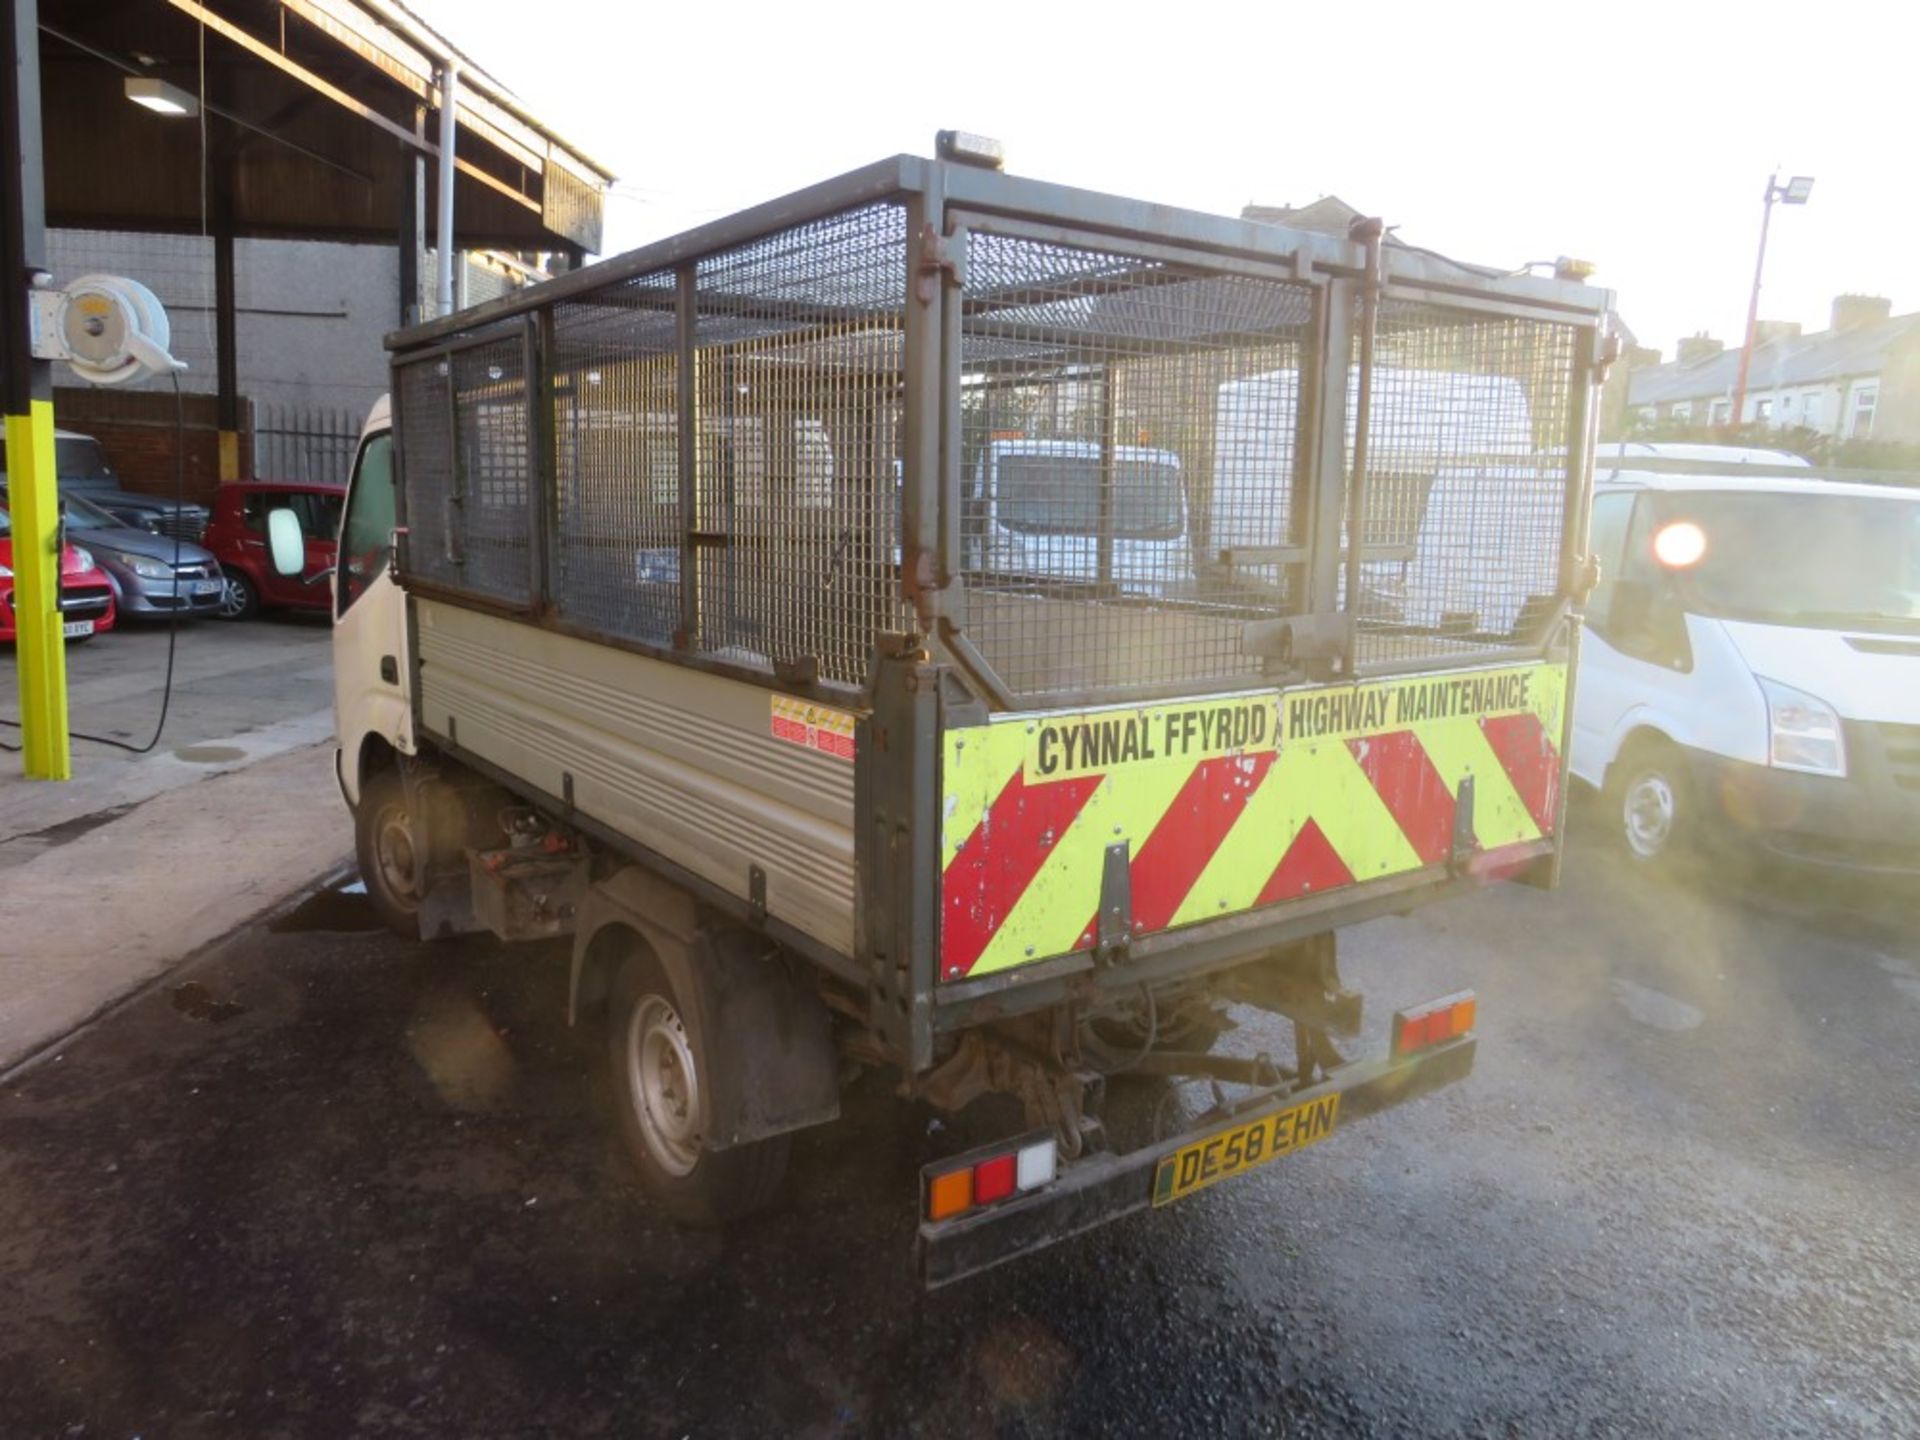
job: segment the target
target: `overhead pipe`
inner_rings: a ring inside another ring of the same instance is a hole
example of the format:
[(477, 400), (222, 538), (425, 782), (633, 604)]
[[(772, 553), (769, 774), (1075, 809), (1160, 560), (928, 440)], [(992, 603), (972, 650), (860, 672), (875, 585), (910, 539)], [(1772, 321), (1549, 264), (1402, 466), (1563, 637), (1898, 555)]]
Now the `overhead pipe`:
[(456, 169), (455, 159), (459, 66), (456, 60), (449, 58), (442, 62), (439, 73), (440, 94), (438, 239), (437, 268), (437, 316), (443, 317), (453, 312), (454, 305), (454, 200)]
[[(359, 7), (375, 15), (385, 26), (439, 65), (459, 62), (459, 56), (449, 43), (403, 6), (388, 0), (357, 0)], [(613, 171), (552, 134), (547, 123), (509, 92), (469, 66), (462, 82), (471, 90), (530, 128), (559, 144), (572, 157), (596, 172), (612, 179)]]

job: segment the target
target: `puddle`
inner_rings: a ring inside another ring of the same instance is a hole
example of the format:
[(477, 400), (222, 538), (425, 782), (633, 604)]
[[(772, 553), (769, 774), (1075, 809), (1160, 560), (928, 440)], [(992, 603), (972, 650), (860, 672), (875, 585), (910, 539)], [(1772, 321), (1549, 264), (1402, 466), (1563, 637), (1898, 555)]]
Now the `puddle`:
[(1665, 993), (1621, 978), (1614, 978), (1611, 982), (1616, 998), (1632, 1019), (1651, 1027), (1674, 1032), (1687, 1031), (1698, 1027), (1705, 1018), (1700, 1009)]
[(384, 926), (367, 898), (364, 881), (356, 880), (317, 892), (267, 926), (270, 933), (357, 932), (380, 930)]
[(187, 982), (173, 988), (170, 992), (173, 1007), (187, 1018), (217, 1024), (226, 1022), (244, 1013), (245, 1007), (233, 1002), (216, 999), (207, 987), (198, 982)]
[(53, 848), (70, 842), (125, 815), (135, 807), (131, 802), (56, 823), (38, 830), (21, 832), (7, 837), (0, 843), (28, 842), (37, 851)]
[(230, 762), (245, 758), (247, 752), (240, 747), (219, 745), (188, 745), (175, 748), (172, 752), (175, 758), (194, 763), (213, 764)]

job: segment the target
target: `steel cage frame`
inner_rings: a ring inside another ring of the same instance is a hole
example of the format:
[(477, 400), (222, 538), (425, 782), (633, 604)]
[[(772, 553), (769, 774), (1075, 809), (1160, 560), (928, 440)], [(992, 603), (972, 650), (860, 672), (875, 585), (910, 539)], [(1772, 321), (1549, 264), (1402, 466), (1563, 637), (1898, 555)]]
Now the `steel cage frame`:
[[(960, 318), (970, 228), (978, 226), (1194, 267), (1213, 275), (1289, 281), (1314, 295), (1315, 313), (1303, 358), (1296, 488), (1310, 509), (1301, 566), (1311, 615), (1339, 613), (1340, 514), (1348, 482), (1340, 421), (1357, 399), (1351, 378), (1325, 360), (1348, 350), (1370, 270), (1364, 244), (1315, 232), (1178, 210), (948, 162), (900, 155), (476, 308), (387, 336), (396, 370), (519, 333), (525, 336), (530, 484), (530, 596), (525, 604), (503, 604), (469, 589), (414, 582), (416, 588), (750, 682), (860, 706), (870, 703), (870, 685), (838, 685), (672, 645), (609, 636), (559, 617), (549, 595), (554, 471), (550, 418), (552, 318), (557, 308), (642, 277), (672, 274), (679, 280), (680, 412), (691, 408), (693, 268), (701, 260), (871, 203), (903, 205), (908, 229), (901, 279), (903, 463), (898, 591), (914, 609), (922, 637), (964, 672), (993, 707), (1001, 710), (1157, 698), (1249, 683), (1245, 671), (1138, 686), (1097, 695), (1067, 687), (1013, 695), (969, 634), (960, 549)], [(1586, 393), (1610, 296), (1577, 282), (1493, 275), (1418, 251), (1388, 248), (1379, 267), (1379, 296), (1429, 302), (1478, 316), (1542, 321), (1582, 331), (1575, 372), (1566, 377), (1575, 410), (1563, 441), (1568, 484), (1562, 574), (1570, 577), (1585, 536), (1576, 533), (1592, 448)], [(1523, 654), (1504, 647), (1432, 660), (1351, 666), (1354, 674), (1372, 675)], [(688, 490), (693, 427), (681, 412), (681, 486)], [(396, 426), (405, 412), (396, 386)], [(1554, 648), (1550, 635), (1533, 652)]]

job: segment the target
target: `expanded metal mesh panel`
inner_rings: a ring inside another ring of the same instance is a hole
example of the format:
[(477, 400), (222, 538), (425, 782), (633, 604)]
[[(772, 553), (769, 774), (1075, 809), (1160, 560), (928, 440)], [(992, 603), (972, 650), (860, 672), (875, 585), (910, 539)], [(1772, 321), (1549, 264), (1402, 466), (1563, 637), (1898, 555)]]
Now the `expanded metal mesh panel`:
[(504, 603), (524, 606), (530, 598), (531, 511), (530, 504), (532, 466), (524, 339), (518, 334), (457, 352), (451, 359), (455, 398), (457, 494), (458, 500), (456, 540), (467, 589)]
[(558, 613), (572, 622), (630, 638), (668, 645), (681, 625), (680, 563), (683, 530), (679, 446), (675, 276), (671, 272), (641, 277), (554, 308), (552, 344), (555, 534), (552, 591)]
[(1572, 326), (1487, 315), (1391, 298), (1381, 306), (1372, 378), (1363, 532), (1361, 661), (1375, 664), (1448, 657), (1467, 649), (1517, 648), (1537, 642), (1537, 628), (1559, 594), (1577, 329)]
[(1246, 623), (1303, 609), (1303, 505), (1296, 505), (1300, 368), (1315, 309), (1308, 288), (978, 229), (970, 234), (962, 312), (962, 562), (970, 638), (1010, 692), (1022, 698), (1057, 692), (1115, 696), (1144, 687), (1257, 678), (1260, 664), (1241, 650)]
[(396, 393), (407, 532), (403, 550), (405, 573), (443, 584), (457, 583), (462, 572), (456, 562), (451, 526), (454, 514), (450, 363), (441, 357), (407, 363), (396, 370)]
[(895, 500), (899, 471), (906, 242), (905, 211), (890, 202), (828, 217), (703, 260), (696, 271), (696, 516), (699, 648), (734, 660), (850, 684), (865, 682), (876, 630), (906, 626), (896, 595), (898, 552)]
[(525, 606), (531, 599), (531, 454), (524, 337), (518, 326), (502, 336), (444, 355), (409, 363), (399, 368), (399, 407), (408, 528), (405, 573), (506, 605)]

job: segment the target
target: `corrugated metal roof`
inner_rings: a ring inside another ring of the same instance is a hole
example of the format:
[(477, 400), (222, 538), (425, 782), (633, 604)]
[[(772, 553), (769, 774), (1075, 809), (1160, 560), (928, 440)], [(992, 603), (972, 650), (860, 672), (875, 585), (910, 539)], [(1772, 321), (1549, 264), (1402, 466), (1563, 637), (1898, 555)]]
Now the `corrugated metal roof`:
[[(1887, 353), (1920, 337), (1920, 314), (1909, 314), (1871, 325), (1776, 340), (1755, 348), (1749, 375), (1748, 392), (1762, 392), (1799, 385), (1816, 385), (1854, 376), (1876, 375), (1886, 366)], [(1731, 349), (1705, 360), (1686, 365), (1678, 361), (1633, 372), (1629, 388), (1629, 403), (1638, 406), (1731, 395), (1741, 352)]]

